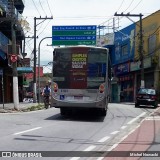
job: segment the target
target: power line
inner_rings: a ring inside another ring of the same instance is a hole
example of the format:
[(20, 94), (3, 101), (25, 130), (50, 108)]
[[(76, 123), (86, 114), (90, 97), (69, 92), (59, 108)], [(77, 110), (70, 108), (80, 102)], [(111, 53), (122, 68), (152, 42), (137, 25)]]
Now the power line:
[(39, 1), (40, 5), (45, 15), (47, 15), (42, 5), (40, 0)]
[(126, 12), (130, 7), (134, 1), (135, 0), (132, 0), (128, 7), (123, 11)]
[(37, 29), (37, 31), (40, 31), (41, 30), (44, 23), (42, 23), (46, 20), (45, 19), (39, 23), (40, 25)]
[(138, 4), (137, 2), (137, 4), (130, 12), (134, 11), (139, 5), (142, 1), (143, 0), (140, 0)]
[(119, 11), (123, 4), (125, 0), (123, 0), (120, 5), (118, 9), (117, 8), (117, 13)]
[(51, 16), (53, 16), (52, 11), (51, 12), (50, 6), (48, 0), (47, 1), (48, 6)]
[(39, 14), (40, 15), (41, 15), (34, 1), (35, 0), (32, 0), (33, 3), (36, 9)]
[(49, 24), (51, 20), (49, 20), (47, 24), (41, 32), (40, 32), (38, 36), (40, 36), (44, 31)]
[[(131, 12), (137, 8), (138, 6), (142, 1), (143, 0), (140, 0), (137, 4), (130, 12)], [(128, 10), (131, 6), (134, 1), (135, 0), (132, 0), (128, 7), (124, 10), (124, 12)], [(118, 20), (118, 24), (120, 21), (121, 20), (125, 17), (120, 17)], [(118, 10), (119, 10), (124, 2), (124, 0), (123, 0)], [(118, 25), (118, 27), (119, 27), (119, 26)]]

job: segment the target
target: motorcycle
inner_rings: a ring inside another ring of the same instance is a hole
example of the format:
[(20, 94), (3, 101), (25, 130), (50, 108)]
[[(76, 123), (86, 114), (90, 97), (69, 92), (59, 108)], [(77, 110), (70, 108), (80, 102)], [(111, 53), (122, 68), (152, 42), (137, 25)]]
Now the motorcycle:
[(49, 103), (49, 96), (44, 96), (44, 105), (46, 109), (48, 109), (50, 104)]

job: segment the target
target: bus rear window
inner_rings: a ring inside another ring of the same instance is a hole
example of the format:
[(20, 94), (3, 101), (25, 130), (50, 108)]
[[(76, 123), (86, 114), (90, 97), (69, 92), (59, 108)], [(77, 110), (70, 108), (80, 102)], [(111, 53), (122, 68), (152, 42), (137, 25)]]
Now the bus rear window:
[(90, 88), (98, 89), (100, 85), (101, 84), (105, 81), (106, 73), (107, 52), (106, 50), (96, 49), (95, 50), (88, 47), (87, 48), (83, 47), (85, 48), (69, 48), (55, 51), (54, 58), (55, 64), (53, 70), (53, 81), (57, 83), (59, 87), (59, 88), (78, 89), (92, 89)]

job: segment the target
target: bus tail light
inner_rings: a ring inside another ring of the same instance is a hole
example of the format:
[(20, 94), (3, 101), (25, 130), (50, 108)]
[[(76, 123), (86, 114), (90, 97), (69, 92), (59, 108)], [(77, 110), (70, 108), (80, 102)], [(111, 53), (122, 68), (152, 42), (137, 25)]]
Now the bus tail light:
[(56, 92), (58, 91), (58, 86), (55, 82), (53, 86), (53, 91)]
[(99, 92), (102, 93), (105, 91), (105, 87), (104, 84), (101, 84), (99, 88)]

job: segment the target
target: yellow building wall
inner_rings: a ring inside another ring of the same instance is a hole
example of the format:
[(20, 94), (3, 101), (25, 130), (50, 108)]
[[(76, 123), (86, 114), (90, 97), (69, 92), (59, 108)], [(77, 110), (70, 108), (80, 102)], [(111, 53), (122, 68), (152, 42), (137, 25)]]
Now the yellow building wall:
[[(143, 39), (143, 53), (144, 59), (147, 56), (151, 55), (152, 57), (152, 62), (154, 63), (158, 63), (158, 54), (160, 54), (160, 10), (158, 10), (158, 11), (144, 18), (142, 17), (143, 18), (142, 21)], [(138, 34), (139, 36), (139, 31), (140, 27), (139, 26), (139, 22), (137, 22), (136, 25), (136, 29), (135, 46), (135, 60), (139, 60), (139, 54), (138, 50), (139, 46), (139, 39)], [(152, 40), (150, 40), (150, 46), (153, 46), (152, 51), (153, 52), (149, 53), (149, 40), (152, 35)]]

